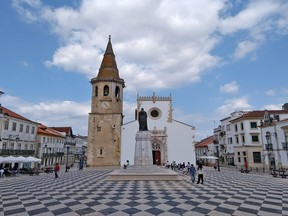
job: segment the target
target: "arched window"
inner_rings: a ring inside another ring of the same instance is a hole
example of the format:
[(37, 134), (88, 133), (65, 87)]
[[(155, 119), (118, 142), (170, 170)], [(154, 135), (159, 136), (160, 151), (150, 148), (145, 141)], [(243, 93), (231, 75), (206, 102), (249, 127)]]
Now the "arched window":
[(103, 90), (103, 94), (104, 96), (108, 96), (109, 94), (109, 89), (108, 85), (105, 85)]
[(99, 147), (97, 151), (97, 157), (104, 157), (105, 152), (103, 147)]
[(95, 89), (95, 97), (98, 97), (98, 86), (96, 86)]
[(118, 98), (120, 97), (120, 88), (117, 86), (116, 85), (115, 92), (115, 97)]

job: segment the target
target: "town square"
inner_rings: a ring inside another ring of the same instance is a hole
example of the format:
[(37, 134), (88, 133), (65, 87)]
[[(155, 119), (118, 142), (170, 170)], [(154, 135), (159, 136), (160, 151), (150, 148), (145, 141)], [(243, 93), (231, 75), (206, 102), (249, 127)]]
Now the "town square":
[(157, 1), (149, 0), (68, 0), (56, 1), (34, 0), (13, 0), (0, 3), (0, 124), (0, 216), (60, 215), (65, 216), (147, 216), (151, 215), (172, 216), (209, 215), (213, 216), (288, 215), (288, 72), (288, 27), (288, 2), (284, 0), (254, 0), (244, 1), (222, 0), (161, 0)]
[(264, 174), (260, 172), (242, 173), (238, 170), (229, 168), (224, 168), (219, 172), (210, 167), (204, 167), (204, 184), (192, 183), (188, 175), (180, 175), (182, 180), (176, 181), (109, 181), (105, 178), (114, 168), (88, 168), (80, 171), (74, 167), (68, 172), (60, 171), (59, 178), (55, 179), (53, 174), (42, 173), (38, 176), (22, 176), (1, 178), (0, 183), (1, 194), (0, 215), (15, 215), (19, 216), (42, 215), (46, 216), (53, 215), (72, 215), (76, 216), (81, 215), (94, 216), (92, 215), (123, 216), (135, 215), (139, 216), (160, 215), (166, 216), (181, 215), (185, 216), (196, 215), (239, 215), (288, 215), (288, 179), (274, 178), (268, 173)]

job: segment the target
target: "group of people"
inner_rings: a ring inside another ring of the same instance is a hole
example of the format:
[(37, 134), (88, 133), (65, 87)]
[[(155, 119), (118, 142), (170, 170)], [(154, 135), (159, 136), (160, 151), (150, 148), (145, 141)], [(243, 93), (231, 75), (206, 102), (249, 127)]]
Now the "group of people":
[(202, 185), (204, 181), (203, 167), (202, 164), (199, 164), (197, 168), (197, 171), (194, 165), (192, 163), (191, 166), (188, 170), (190, 174), (192, 183), (196, 182), (195, 181), (196, 172), (198, 176), (197, 184), (199, 184), (201, 182)]
[(204, 181), (203, 167), (202, 163), (199, 163), (197, 167), (197, 168), (193, 165), (195, 164), (190, 164), (190, 162), (188, 162), (186, 166), (185, 162), (176, 164), (176, 162), (171, 163), (171, 165), (167, 160), (166, 167), (166, 168), (170, 168), (173, 170), (179, 169), (178, 170), (183, 172), (183, 175), (189, 174), (191, 176), (191, 180), (194, 184), (196, 177), (196, 173), (198, 177), (197, 182), (197, 184), (201, 183), (202, 185)]

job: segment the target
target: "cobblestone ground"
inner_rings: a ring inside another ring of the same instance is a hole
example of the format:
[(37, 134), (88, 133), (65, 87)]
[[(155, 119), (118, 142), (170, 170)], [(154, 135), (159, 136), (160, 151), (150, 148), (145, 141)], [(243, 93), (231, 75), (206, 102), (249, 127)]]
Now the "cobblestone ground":
[(288, 215), (288, 179), (276, 178), (266, 174), (266, 175), (245, 174), (238, 171), (224, 168), (219, 172), (209, 168), (205, 168), (204, 180), (204, 184), (196, 184), (191, 182), (189, 176), (182, 176), (182, 181), (106, 181), (105, 177), (112, 169), (102, 169), (88, 168), (81, 171), (75, 169), (68, 172), (60, 172), (58, 179), (55, 179), (53, 174), (48, 174), (44, 173), (37, 176), (24, 176), (0, 178), (0, 215), (15, 215), (19, 216), (34, 215), (65, 215), (69, 216), (78, 215), (103, 215), (116, 216), (141, 215), (145, 216), (154, 215), (161, 215), (165, 216), (176, 215), (246, 215)]

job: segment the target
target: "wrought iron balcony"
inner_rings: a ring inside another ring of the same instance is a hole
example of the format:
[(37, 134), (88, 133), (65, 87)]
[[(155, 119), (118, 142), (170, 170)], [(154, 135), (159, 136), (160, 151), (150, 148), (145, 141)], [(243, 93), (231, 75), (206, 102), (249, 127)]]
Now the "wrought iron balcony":
[(268, 151), (273, 151), (273, 145), (271, 144), (265, 144), (265, 149)]
[(283, 149), (288, 149), (288, 142), (282, 142), (282, 145)]
[(35, 150), (18, 150), (4, 149), (0, 149), (0, 155), (3, 156), (8, 156), (12, 155), (17, 156), (35, 156)]
[(43, 153), (43, 156), (41, 157), (59, 157), (64, 156), (64, 152), (57, 152), (55, 153)]

